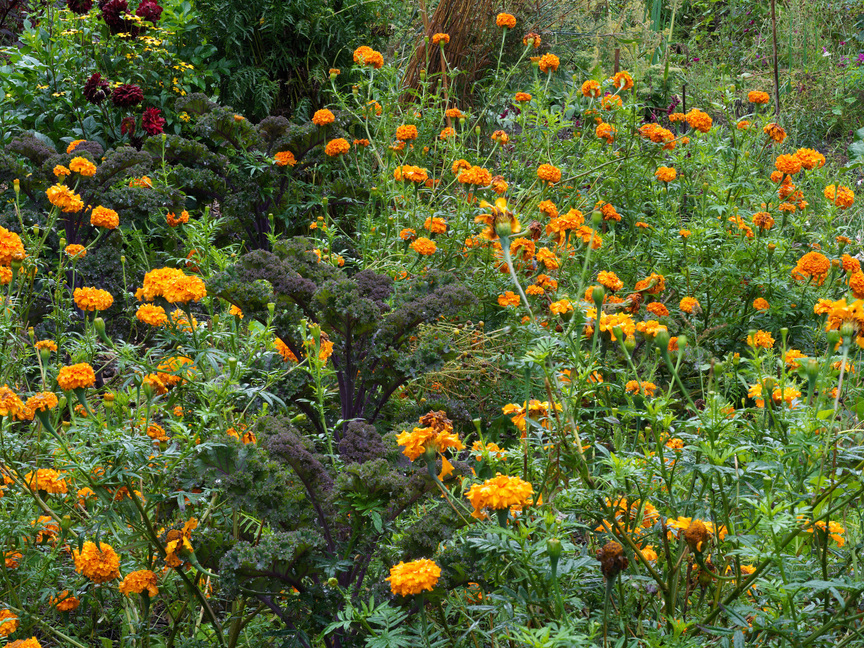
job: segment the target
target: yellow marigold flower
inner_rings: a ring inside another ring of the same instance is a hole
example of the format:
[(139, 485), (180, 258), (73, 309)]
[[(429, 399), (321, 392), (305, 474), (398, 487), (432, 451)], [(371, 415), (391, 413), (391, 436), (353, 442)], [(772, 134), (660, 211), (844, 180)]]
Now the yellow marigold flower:
[(434, 234), (444, 234), (447, 230), (446, 221), (442, 218), (434, 217), (427, 217), (424, 223), (424, 228)]
[(484, 509), (499, 510), (506, 510), (515, 507), (524, 507), (530, 503), (530, 498), (534, 493), (533, 486), (518, 477), (505, 476), (499, 473), (494, 478), (487, 480), (482, 484), (473, 484), (466, 494), (466, 498), (470, 501), (474, 509), (472, 516), (478, 518), (485, 517)]
[(514, 101), (521, 103), (522, 102), (530, 102), (532, 99), (532, 94), (525, 92), (517, 92), (514, 96)]
[(158, 595), (157, 579), (156, 574), (149, 570), (138, 570), (127, 575), (119, 585), (119, 591), (127, 597), (131, 594), (142, 594), (145, 590), (151, 598)]
[(831, 265), (830, 260), (819, 252), (811, 251), (800, 258), (791, 272), (792, 277), (799, 280), (809, 279), (816, 282), (818, 286), (823, 284)]
[(793, 387), (785, 387), (782, 391), (778, 388), (775, 388), (772, 393), (772, 399), (775, 404), (779, 404), (784, 401), (789, 405), (791, 405), (793, 400), (799, 398), (801, 395), (801, 391)]
[(537, 170), (537, 178), (543, 181), (547, 182), (551, 185), (561, 181), (562, 175), (561, 170), (550, 164), (541, 164)]
[(360, 65), (370, 66), (379, 69), (383, 66), (383, 57), (381, 53), (365, 45), (357, 48), (353, 54), (353, 60)]
[(407, 180), (419, 184), (425, 183), (428, 178), (428, 173), (426, 169), (410, 165), (402, 165), (394, 169), (393, 176), (395, 180), (400, 181)]
[(854, 202), (854, 194), (848, 187), (842, 186), (828, 185), (823, 192), (827, 200), (833, 203), (837, 206), (844, 209), (850, 207)]
[(104, 311), (111, 307), (114, 301), (113, 296), (107, 291), (91, 287), (84, 287), (80, 288), (76, 288), (73, 293), (75, 303), (78, 308), (84, 311)]
[(385, 580), (390, 582), (391, 590), (394, 595), (408, 596), (419, 594), (424, 591), (432, 591), (440, 578), (441, 568), (434, 562), (427, 559), (421, 559), (406, 563), (402, 561), (391, 568), (390, 574)]
[(758, 348), (763, 348), (770, 349), (774, 347), (775, 340), (769, 332), (761, 330), (759, 330), (754, 333), (747, 336), (747, 345), (755, 349)]
[(681, 299), (679, 306), (680, 310), (689, 314), (693, 314), (695, 310), (697, 313), (700, 309), (700, 303), (695, 298), (687, 296)]
[(463, 184), (468, 184), (485, 187), (492, 183), (492, 175), (487, 169), (477, 166), (472, 166), (469, 168), (461, 171), (457, 177), (457, 181)]
[(65, 213), (76, 213), (80, 211), (85, 207), (80, 195), (76, 194), (67, 186), (58, 184), (48, 188), (46, 191), (46, 195), (50, 203), (58, 208)]
[(58, 178), (62, 178), (71, 175), (71, 171), (66, 167), (62, 165), (56, 165), (53, 170), (53, 172)]
[(325, 153), (327, 156), (334, 157), (339, 155), (346, 154), (350, 151), (350, 144), (343, 138), (337, 138), (332, 140), (331, 140), (326, 144)]
[(516, 25), (516, 17), (510, 14), (501, 12), (497, 15), (496, 20), (496, 25), (501, 28), (506, 28), (513, 29)]
[(98, 548), (93, 541), (86, 541), (80, 551), (73, 549), (73, 556), (77, 571), (93, 582), (98, 584), (119, 578), (119, 557), (111, 546), (105, 543), (100, 543)]
[(603, 286), (609, 290), (615, 292), (623, 288), (623, 283), (615, 273), (610, 271), (600, 271), (597, 276), (597, 281)]
[(631, 89), (634, 85), (634, 81), (631, 75), (626, 71), (620, 71), (611, 78), (615, 87), (623, 91)]
[(56, 396), (53, 392), (39, 392), (28, 398), (25, 404), (25, 407), (33, 411), (47, 411), (55, 408), (58, 404), (58, 400)]
[(111, 230), (115, 229), (119, 224), (119, 216), (117, 212), (111, 209), (106, 208), (102, 206), (97, 206), (92, 210), (90, 219), (91, 225), (105, 228)]
[(73, 140), (67, 147), (66, 153), (71, 154), (79, 145), (86, 142), (87, 140), (82, 139)]
[(677, 174), (676, 170), (673, 168), (664, 166), (660, 166), (655, 172), (655, 176), (659, 180), (666, 183), (673, 181), (676, 178)]
[(750, 91), (747, 96), (750, 103), (757, 104), (766, 104), (770, 102), (770, 98), (767, 92), (761, 91)]
[(0, 636), (5, 637), (15, 632), (19, 626), (19, 621), (17, 616), (8, 609), (0, 610)]
[(18, 640), (6, 644), (6, 648), (42, 648), (40, 643), (35, 636), (30, 638)]
[(73, 611), (79, 607), (80, 602), (78, 598), (70, 594), (68, 590), (64, 590), (59, 592), (56, 597), (52, 596), (48, 603), (60, 612), (66, 612)]
[(864, 274), (859, 269), (859, 271), (851, 273), (848, 281), (851, 292), (852, 291), (855, 298), (860, 299), (864, 298)]
[(582, 94), (586, 97), (593, 98), (599, 98), (602, 94), (602, 90), (600, 84), (595, 80), (588, 80), (582, 83), (581, 90)]
[(290, 151), (283, 151), (275, 153), (274, 160), (277, 166), (292, 166), (292, 167), (296, 164), (296, 160), (294, 154)]
[(506, 307), (515, 307), (520, 305), (520, 298), (517, 294), (512, 291), (507, 291), (503, 294), (498, 296), (498, 302), (499, 306)]
[(86, 363), (80, 363), (61, 367), (57, 377), (58, 384), (63, 391), (70, 391), (79, 388), (87, 388), (95, 385), (95, 374), (92, 367)]
[(87, 252), (86, 248), (84, 246), (77, 244), (71, 244), (67, 245), (64, 251), (67, 256), (73, 259), (81, 260), (86, 256)]
[(7, 266), (0, 266), (0, 285), (6, 286), (11, 282), (12, 278), (12, 269)]
[(538, 66), (541, 72), (548, 73), (557, 71), (560, 64), (560, 60), (555, 54), (547, 53), (541, 57), (538, 63)]
[(439, 45), (448, 44), (450, 40), (449, 34), (443, 33), (435, 33), (432, 37), (432, 45)]
[(17, 395), (5, 384), (0, 389), (0, 417), (9, 416), (13, 417), (20, 413), (25, 409), (25, 405)]
[(315, 112), (312, 119), (313, 123), (319, 126), (324, 126), (334, 122), (335, 118), (334, 114), (328, 109), (322, 109)]
[(75, 157), (70, 161), (69, 166), (70, 171), (77, 173), (85, 177), (90, 177), (94, 176), (97, 170), (96, 166), (91, 162), (85, 158), (81, 157)]
[[(807, 355), (796, 349), (790, 349), (786, 352), (784, 360), (787, 366), (791, 369), (799, 369), (801, 365), (798, 361), (807, 358)], [(755, 307), (755, 301), (754, 304)]]
[(706, 134), (712, 128), (712, 120), (710, 116), (700, 110), (694, 108), (689, 111), (686, 116), (687, 123), (694, 129)]
[(608, 123), (602, 122), (595, 127), (595, 136), (599, 139), (603, 139), (609, 144), (613, 143), (617, 131), (616, 127)]
[(770, 139), (776, 143), (782, 143), (786, 137), (786, 133), (784, 129), (777, 124), (772, 122), (763, 127), (763, 131)]
[(34, 347), (39, 350), (47, 350), (51, 352), (56, 352), (58, 349), (56, 343), (51, 340), (40, 340), (35, 343)]
[(281, 338), (275, 338), (274, 345), (277, 351), (282, 357), (284, 362), (293, 362), (295, 363), (299, 362), (298, 358), (284, 342)]

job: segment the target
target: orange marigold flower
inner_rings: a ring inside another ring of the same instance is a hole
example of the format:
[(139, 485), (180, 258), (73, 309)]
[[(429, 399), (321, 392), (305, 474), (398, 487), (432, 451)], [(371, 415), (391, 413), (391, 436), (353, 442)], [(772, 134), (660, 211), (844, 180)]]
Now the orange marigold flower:
[(277, 166), (292, 166), (292, 167), (296, 164), (296, 160), (294, 154), (290, 151), (283, 151), (275, 153), (274, 160)]
[(747, 345), (755, 349), (758, 348), (764, 348), (768, 349), (773, 348), (775, 341), (770, 332), (759, 330), (754, 333), (747, 336)]
[(686, 116), (687, 123), (694, 129), (706, 134), (711, 128), (713, 123), (711, 117), (700, 110), (694, 108), (689, 111)]
[(143, 304), (136, 310), (136, 318), (140, 321), (155, 327), (164, 326), (168, 321), (167, 315), (164, 309), (160, 306), (149, 304)]
[(92, 209), (90, 221), (91, 225), (112, 230), (119, 226), (119, 216), (117, 212), (111, 209), (102, 206), (98, 206)]
[(537, 207), (539, 211), (545, 215), (550, 218), (554, 218), (558, 217), (558, 211), (556, 205), (550, 200), (545, 200), (540, 202)]
[(750, 91), (747, 96), (750, 103), (757, 104), (766, 104), (770, 102), (770, 98), (767, 92), (761, 91)]
[(422, 184), (426, 182), (428, 178), (428, 172), (424, 169), (419, 167), (408, 165), (404, 165), (395, 168), (393, 175), (395, 180), (400, 181), (407, 180), (418, 184)]
[(790, 176), (796, 174), (801, 170), (802, 166), (801, 160), (796, 155), (780, 154), (775, 161), (775, 167), (781, 172)]
[(427, 559), (421, 559), (406, 563), (402, 561), (390, 569), (390, 574), (385, 580), (390, 582), (391, 590), (394, 595), (408, 596), (419, 594), (425, 591), (432, 591), (440, 578), (441, 568), (434, 562)]
[(675, 145), (675, 135), (670, 131), (662, 127), (655, 123), (651, 123), (643, 125), (639, 129), (639, 135), (656, 143), (660, 143), (664, 144), (664, 149), (672, 149)]
[(537, 170), (537, 177), (541, 180), (550, 184), (554, 184), (561, 181), (562, 175), (561, 170), (550, 164), (541, 164)]
[(284, 362), (299, 362), (298, 358), (288, 346), (284, 342), (281, 338), (275, 338), (274, 345), (279, 354), (282, 356)]
[(647, 381), (639, 382), (635, 380), (629, 380), (625, 386), (625, 391), (635, 395), (641, 394), (648, 397), (653, 397), (657, 388), (656, 384)]
[(107, 291), (91, 287), (83, 287), (74, 289), (73, 295), (76, 306), (80, 309), (86, 311), (103, 311), (108, 309), (114, 302), (113, 296)]
[(864, 298), (864, 274), (859, 269), (859, 271), (851, 273), (848, 281), (850, 289), (856, 299), (860, 299)]
[(67, 256), (73, 259), (78, 260), (82, 259), (86, 256), (87, 252), (86, 248), (84, 246), (77, 244), (71, 244), (67, 245), (64, 251)]
[(76, 139), (71, 142), (67, 147), (66, 152), (67, 154), (71, 154), (79, 145), (88, 141), (84, 139)]
[(626, 71), (620, 71), (611, 78), (615, 87), (621, 90), (629, 90), (635, 85), (632, 76)]
[(9, 266), (13, 260), (23, 260), (26, 255), (23, 244), (19, 235), (0, 226), (0, 266)]
[(769, 212), (762, 211), (753, 215), (752, 220), (753, 224), (763, 230), (769, 230), (774, 225), (775, 221)]
[(416, 230), (409, 228), (405, 228), (401, 230), (399, 237), (403, 240), (408, 241), (413, 241), (416, 237)]
[(831, 266), (830, 260), (822, 254), (815, 251), (811, 251), (800, 258), (791, 272), (792, 277), (799, 280), (803, 280), (809, 278), (814, 281), (819, 285), (823, 283)]
[(751, 122), (747, 120), (740, 120), (736, 125), (737, 129), (740, 130), (747, 130), (751, 126)]
[(61, 367), (57, 377), (58, 384), (63, 391), (70, 391), (79, 388), (87, 388), (95, 385), (95, 374), (92, 367), (86, 363), (80, 363)]
[(516, 19), (513, 15), (506, 13), (502, 13), (497, 14), (496, 21), (496, 25), (501, 28), (507, 28), (511, 29), (515, 27), (516, 23)]
[(76, 597), (70, 594), (68, 590), (64, 590), (59, 592), (56, 597), (52, 596), (48, 603), (55, 607), (60, 612), (66, 612), (73, 611), (78, 608), (80, 604), (80, 600)]
[(451, 138), (456, 137), (457, 134), (455, 129), (451, 127), (445, 127), (439, 135), (439, 139), (444, 140)]
[(491, 140), (501, 145), (506, 145), (509, 141), (509, 136), (505, 131), (501, 130), (496, 130), (490, 137)]
[(86, 541), (80, 551), (73, 549), (73, 556), (77, 572), (81, 573), (93, 582), (98, 584), (119, 578), (119, 557), (111, 546), (105, 543), (99, 543), (99, 548), (93, 541)]
[(821, 168), (826, 162), (825, 156), (815, 150), (806, 148), (801, 148), (796, 151), (795, 156), (800, 162), (802, 167), (807, 170), (811, 170), (815, 168)]
[(402, 141), (415, 140), (418, 136), (418, 131), (416, 126), (412, 125), (401, 125), (397, 128), (396, 135), (396, 139)]
[(199, 301), (207, 295), (205, 284), (199, 277), (185, 275), (182, 270), (170, 268), (154, 269), (145, 274), (142, 288), (135, 293), (138, 300), (151, 301), (158, 297), (163, 297), (170, 303), (187, 303), (191, 301)]
[(525, 92), (517, 92), (514, 96), (514, 101), (519, 102), (530, 102), (532, 99), (532, 94)]
[(849, 274), (861, 271), (861, 266), (859, 260), (847, 254), (843, 254), (841, 258), (841, 263), (844, 270)]
[(581, 89), (582, 94), (586, 97), (593, 98), (598, 98), (601, 96), (602, 92), (600, 84), (595, 80), (587, 80), (582, 84)]
[(556, 72), (560, 64), (560, 60), (555, 54), (547, 53), (541, 57), (538, 63), (538, 66), (541, 72), (546, 73)]
[(833, 203), (837, 206), (844, 209), (850, 207), (854, 202), (854, 194), (848, 187), (842, 186), (828, 185), (823, 192), (827, 200)]
[[(460, 172), (457, 178), (458, 182), (465, 184), (469, 184), (479, 186), (488, 186), (492, 181), (492, 175), (487, 169), (477, 166), (471, 166), (471, 167)], [(454, 168), (456, 164), (454, 163)]]
[(53, 172), (58, 178), (62, 178), (71, 175), (71, 171), (66, 167), (62, 165), (56, 165), (53, 170)]
[(534, 493), (533, 486), (529, 483), (517, 477), (506, 476), (499, 473), (494, 478), (487, 480), (482, 484), (473, 484), (466, 494), (466, 498), (470, 501), (474, 509), (472, 516), (478, 518), (485, 517), (484, 509), (499, 510), (507, 510), (515, 507), (520, 508), (529, 504)]
[(94, 176), (97, 170), (96, 166), (86, 158), (82, 157), (74, 157), (69, 163), (69, 167), (70, 171), (77, 173), (85, 177), (90, 177)]
[(655, 176), (659, 180), (666, 183), (673, 181), (677, 177), (677, 173), (675, 169), (671, 167), (661, 166), (655, 171)]
[(652, 302), (646, 305), (646, 309), (651, 313), (659, 317), (661, 317), (669, 315), (669, 311), (665, 305), (659, 302)]
[(346, 154), (350, 151), (350, 144), (343, 138), (336, 138), (328, 142), (325, 148), (325, 154), (331, 157), (334, 157), (339, 155)]
[(371, 142), (367, 139), (363, 138), (361, 139), (355, 139), (352, 144), (356, 147), (362, 147), (364, 148), (369, 146)]
[(183, 210), (178, 218), (173, 212), (166, 213), (166, 221), (169, 226), (170, 227), (174, 228), (182, 224), (188, 223), (189, 219), (189, 215), (187, 211)]
[(603, 286), (609, 290), (615, 292), (623, 288), (623, 283), (615, 273), (610, 271), (600, 271), (597, 276), (597, 281)]
[(547, 270), (554, 270), (559, 268), (560, 263), (556, 254), (544, 246), (536, 254), (537, 261), (543, 263)]
[(700, 309), (700, 305), (697, 299), (687, 296), (682, 298), (679, 304), (680, 310), (689, 314), (693, 314), (695, 310), (697, 313)]
[(140, 178), (135, 178), (131, 179), (129, 183), (129, 187), (144, 188), (152, 188), (152, 183), (151, 179), (147, 176), (143, 176)]
[(523, 36), (522, 42), (524, 46), (533, 45), (534, 49), (539, 48), (542, 42), (541, 37), (537, 34), (533, 32), (529, 32)]
[(383, 57), (381, 53), (365, 45), (357, 48), (353, 54), (353, 60), (360, 65), (370, 66), (379, 69), (383, 66)]
[(682, 238), (686, 239), (690, 237), (693, 233), (689, 230), (685, 229), (681, 229), (680, 231), (679, 229), (679, 234)]
[(572, 303), (567, 299), (563, 299), (551, 303), (549, 306), (549, 309), (552, 314), (559, 315), (566, 315), (574, 310)]
[(639, 292), (645, 291), (651, 294), (658, 294), (665, 289), (665, 278), (663, 275), (652, 273), (650, 276), (636, 283), (635, 290)]
[(602, 97), (601, 103), (601, 107), (605, 110), (614, 110), (622, 107), (623, 103), (621, 97), (617, 95), (607, 94)]
[(119, 585), (119, 591), (127, 597), (131, 594), (142, 594), (145, 590), (151, 598), (158, 595), (157, 579), (156, 574), (149, 570), (139, 570), (128, 574)]
[(38, 411), (46, 411), (56, 408), (59, 402), (56, 395), (52, 392), (39, 392), (28, 398), (25, 404), (25, 407), (35, 412)]
[(432, 44), (435, 45), (444, 44), (448, 44), (450, 40), (449, 34), (443, 33), (435, 33), (432, 37)]
[(499, 306), (504, 307), (515, 307), (520, 305), (520, 298), (517, 294), (512, 291), (507, 291), (503, 294), (498, 296), (498, 302)]
[(595, 127), (595, 136), (599, 139), (603, 139), (610, 144), (614, 142), (614, 138), (617, 132), (617, 128), (609, 123), (602, 122)]
[(434, 217), (428, 217), (424, 222), (423, 227), (433, 234), (444, 234), (447, 230), (446, 221), (442, 218)]
[(48, 188), (46, 191), (46, 195), (50, 203), (65, 213), (76, 213), (80, 211), (85, 207), (80, 195), (76, 194), (67, 186), (58, 184)]
[(600, 210), (604, 221), (621, 221), (621, 215), (617, 211), (615, 207), (610, 203), (605, 203), (601, 202), (598, 202), (597, 206)]
[(418, 237), (410, 246), (414, 251), (423, 256), (435, 254), (437, 247), (435, 242), (425, 237)]
[(756, 298), (753, 302), (753, 308), (760, 311), (764, 311), (769, 309), (770, 307), (769, 303), (765, 299), (760, 297), (761, 298)]
[(313, 123), (319, 126), (325, 126), (334, 122), (335, 120), (335, 115), (328, 109), (320, 109), (313, 114), (312, 121)]
[(772, 122), (763, 127), (763, 131), (770, 139), (776, 143), (782, 143), (786, 137), (786, 133), (784, 129), (777, 124)]
[(18, 616), (7, 609), (4, 609), (0, 611), (0, 636), (5, 637), (15, 632), (19, 626)]
[[(53, 469), (38, 469), (34, 472), (28, 472), (24, 479), (25, 481), (32, 490), (44, 491), (50, 494), (66, 494), (68, 490), (67, 484), (63, 477), (64, 473), (59, 472)], [(56, 402), (56, 395), (54, 399)]]

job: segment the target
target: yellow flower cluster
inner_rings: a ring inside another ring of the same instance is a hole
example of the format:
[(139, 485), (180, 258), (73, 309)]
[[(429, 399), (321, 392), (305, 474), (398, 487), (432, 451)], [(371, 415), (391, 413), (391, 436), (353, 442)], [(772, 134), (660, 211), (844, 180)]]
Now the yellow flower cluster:
[(73, 365), (65, 366), (61, 367), (57, 377), (58, 384), (63, 391), (70, 391), (79, 388), (86, 388), (95, 385), (95, 374), (92, 367), (86, 363), (80, 363)]
[(90, 219), (91, 225), (98, 227), (103, 227), (110, 230), (115, 229), (119, 224), (119, 216), (117, 212), (111, 209), (101, 206), (97, 206), (92, 210)]
[(73, 295), (76, 306), (83, 311), (104, 311), (111, 307), (114, 301), (113, 296), (106, 291), (92, 287), (81, 287), (74, 290)]
[(530, 503), (530, 498), (534, 494), (533, 485), (517, 477), (506, 476), (499, 473), (494, 478), (487, 480), (482, 484), (473, 484), (466, 495), (474, 509), (472, 516), (481, 519), (485, 517), (484, 509), (503, 510), (514, 508), (520, 508)]
[(65, 213), (76, 213), (80, 211), (85, 207), (80, 195), (76, 194), (67, 186), (58, 184), (48, 188), (45, 192), (50, 203)]
[(68, 488), (63, 476), (63, 474), (53, 469), (38, 469), (34, 472), (29, 472), (25, 477), (25, 481), (32, 490), (44, 491), (50, 494), (64, 494), (68, 492)]
[(831, 267), (831, 263), (829, 259), (819, 252), (811, 251), (800, 258), (791, 272), (792, 277), (798, 280), (808, 279), (814, 281), (819, 285), (823, 284)]
[(123, 579), (118, 588), (121, 593), (128, 597), (131, 594), (142, 594), (145, 590), (150, 597), (158, 595), (157, 579), (156, 574), (149, 570), (139, 570), (130, 573)]
[(394, 168), (393, 176), (395, 180), (400, 181), (404, 180), (420, 184), (424, 183), (428, 178), (428, 172), (424, 169), (419, 167), (408, 165), (405, 165)]
[(90, 177), (94, 176), (97, 170), (95, 165), (84, 157), (74, 157), (70, 162), (68, 167), (70, 171), (77, 173), (85, 177)]
[(11, 416), (15, 416), (24, 410), (25, 406), (19, 397), (9, 388), (6, 383), (0, 389), (0, 417)]
[(347, 154), (350, 150), (350, 143), (343, 138), (336, 138), (326, 143), (325, 150), (325, 154), (330, 157), (335, 157), (339, 155)]

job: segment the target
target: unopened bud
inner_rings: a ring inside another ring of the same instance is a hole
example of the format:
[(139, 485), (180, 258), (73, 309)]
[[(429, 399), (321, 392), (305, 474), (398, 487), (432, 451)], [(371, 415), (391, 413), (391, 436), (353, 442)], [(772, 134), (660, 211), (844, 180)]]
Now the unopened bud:
[(677, 344), (679, 349), (682, 350), (687, 347), (688, 341), (686, 335), (679, 335), (677, 338)]
[(275, 309), (275, 303), (271, 302), (270, 301), (267, 305), (268, 312), (271, 317), (274, 315)]
[(337, 579), (334, 577), (332, 577), (328, 579), (327, 583), (329, 587), (333, 588), (338, 587), (339, 584)]
[(849, 341), (855, 332), (855, 328), (854, 324), (850, 321), (844, 321), (840, 328), (840, 335), (843, 337), (844, 341)]
[(592, 292), (592, 299), (598, 309), (603, 302), (605, 297), (605, 289), (601, 286), (598, 285), (593, 287)]
[(14, 179), (13, 182), (14, 192), (15, 190), (16, 195), (20, 193), (20, 180), (18, 179)]
[(595, 227), (596, 228), (602, 221), (602, 214), (600, 211), (596, 210), (592, 212), (592, 220)]
[(230, 375), (233, 375), (236, 370), (237, 364), (237, 358), (233, 357), (229, 357), (228, 360), (228, 364)]
[(635, 349), (636, 345), (636, 341), (634, 335), (628, 335), (624, 341), (624, 346), (628, 353), (632, 353)]
[(668, 353), (668, 346), (670, 339), (670, 335), (667, 330), (661, 330), (656, 333), (655, 338), (655, 343), (662, 353)]

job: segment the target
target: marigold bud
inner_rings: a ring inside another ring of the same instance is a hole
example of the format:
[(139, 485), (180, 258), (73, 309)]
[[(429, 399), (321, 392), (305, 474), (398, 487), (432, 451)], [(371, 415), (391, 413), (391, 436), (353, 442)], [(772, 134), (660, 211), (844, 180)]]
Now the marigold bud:
[(670, 335), (667, 330), (660, 329), (656, 334), (654, 339), (655, 343), (662, 353), (668, 353), (668, 346), (670, 338)]
[(14, 179), (13, 184), (14, 190), (16, 194), (16, 195), (20, 193), (20, 180), (18, 179)]
[(603, 287), (599, 285), (593, 287), (592, 292), (592, 299), (599, 309), (602, 304), (605, 297), (605, 291)]

